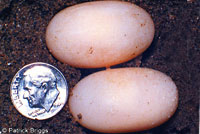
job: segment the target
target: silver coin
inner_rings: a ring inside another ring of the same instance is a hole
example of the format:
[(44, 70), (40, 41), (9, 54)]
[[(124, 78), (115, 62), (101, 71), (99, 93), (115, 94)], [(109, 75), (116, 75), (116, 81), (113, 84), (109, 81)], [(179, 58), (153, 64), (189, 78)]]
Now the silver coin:
[(67, 83), (64, 77), (60, 71), (58, 69), (51, 65), (44, 63), (40, 62), (36, 62), (25, 66), (17, 72), (12, 81), (10, 89), (10, 93), (12, 102), (17, 110), (23, 115), (28, 118), (33, 119), (42, 120), (47, 119), (55, 115), (62, 109), (66, 102), (68, 97), (68, 88)]

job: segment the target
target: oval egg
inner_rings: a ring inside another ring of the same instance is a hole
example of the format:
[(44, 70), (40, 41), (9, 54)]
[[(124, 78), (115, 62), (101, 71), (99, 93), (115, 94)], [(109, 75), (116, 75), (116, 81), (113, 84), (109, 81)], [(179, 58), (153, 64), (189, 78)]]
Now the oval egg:
[(144, 68), (123, 68), (119, 69), (110, 69), (92, 74), (83, 79), (75, 86), (69, 99), (69, 105), (70, 111), (76, 120), (83, 126), (94, 131), (106, 133), (116, 133), (133, 132), (145, 130), (153, 128), (160, 125), (169, 119), (174, 113), (177, 107), (178, 103), (178, 93), (177, 88), (171, 78), (164, 74), (158, 71), (150, 69)]
[(146, 11), (139, 7), (135, 5), (128, 2), (114, 1), (97, 1), (95, 2), (88, 2), (69, 7), (61, 11), (53, 17), (48, 26), (46, 32), (46, 40), (47, 46), (52, 54), (58, 59), (63, 62), (75, 67), (88, 68), (109, 67), (120, 63), (125, 62), (135, 57), (140, 54), (149, 47), (153, 39), (154, 35), (154, 24), (150, 16)]

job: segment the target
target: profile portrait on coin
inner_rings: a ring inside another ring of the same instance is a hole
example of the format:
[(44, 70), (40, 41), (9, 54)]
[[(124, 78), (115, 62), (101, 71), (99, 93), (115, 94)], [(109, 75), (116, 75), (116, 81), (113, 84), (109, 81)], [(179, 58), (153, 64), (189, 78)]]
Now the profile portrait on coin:
[(43, 66), (35, 66), (31, 68), (24, 72), (24, 85), (23, 87), (24, 91), (23, 98), (28, 100), (28, 104), (30, 108), (43, 108), (47, 111), (51, 111), (50, 110), (53, 104), (57, 98), (59, 94), (59, 92), (57, 88), (57, 80), (51, 69), (48, 68)]

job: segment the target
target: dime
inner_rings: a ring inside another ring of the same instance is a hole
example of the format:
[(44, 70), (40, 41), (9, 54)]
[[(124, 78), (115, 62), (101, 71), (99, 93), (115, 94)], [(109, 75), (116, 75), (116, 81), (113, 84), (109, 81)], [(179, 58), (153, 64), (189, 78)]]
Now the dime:
[(68, 97), (68, 88), (67, 83), (64, 77), (60, 71), (58, 69), (51, 65), (44, 63), (40, 62), (36, 62), (36, 63), (29, 64), (25, 66), (17, 72), (12, 81), (10, 89), (10, 93), (12, 102), (17, 110), (23, 115), (28, 118), (33, 119), (42, 120), (47, 119), (55, 115), (62, 109), (66, 102)]

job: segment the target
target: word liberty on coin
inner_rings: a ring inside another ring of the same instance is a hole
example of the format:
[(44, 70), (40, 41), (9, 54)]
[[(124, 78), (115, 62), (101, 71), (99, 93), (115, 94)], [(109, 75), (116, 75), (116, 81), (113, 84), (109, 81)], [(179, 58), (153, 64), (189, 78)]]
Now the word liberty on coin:
[(62, 109), (66, 102), (68, 97), (68, 88), (67, 83), (64, 77), (60, 71), (58, 69), (51, 65), (44, 63), (40, 62), (36, 62), (28, 65), (19, 70), (15, 76), (14, 77), (12, 81), (10, 89), (11, 99), (16, 109), (23, 115), (28, 118), (34, 119), (41, 120), (47, 119), (55, 115)]

